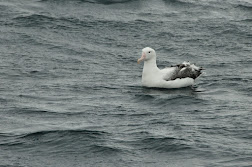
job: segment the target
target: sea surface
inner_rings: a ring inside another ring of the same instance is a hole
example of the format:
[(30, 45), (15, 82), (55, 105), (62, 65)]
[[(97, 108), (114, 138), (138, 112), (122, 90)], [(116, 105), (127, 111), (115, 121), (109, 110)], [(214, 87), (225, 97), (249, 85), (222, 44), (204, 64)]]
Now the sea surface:
[[(252, 167), (252, 0), (0, 0), (0, 167), (143, 167)], [(141, 86), (141, 79), (143, 64), (137, 65), (137, 59), (141, 57), (141, 49), (148, 46), (156, 50), (158, 67), (162, 68), (188, 61), (204, 68), (204, 73), (192, 87), (177, 89), (161, 89), (145, 88)]]

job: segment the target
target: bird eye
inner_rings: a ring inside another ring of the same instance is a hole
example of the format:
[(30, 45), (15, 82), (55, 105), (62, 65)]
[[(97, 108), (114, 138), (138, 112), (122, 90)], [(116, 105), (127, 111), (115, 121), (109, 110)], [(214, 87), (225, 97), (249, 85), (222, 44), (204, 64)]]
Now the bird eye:
[(151, 53), (151, 51), (148, 52)]

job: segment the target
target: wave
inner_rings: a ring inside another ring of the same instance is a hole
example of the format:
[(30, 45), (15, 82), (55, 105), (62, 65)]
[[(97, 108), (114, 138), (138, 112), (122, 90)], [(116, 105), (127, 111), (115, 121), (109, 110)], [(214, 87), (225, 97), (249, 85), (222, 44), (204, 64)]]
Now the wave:
[[(134, 0), (73, 0), (80, 3), (90, 3), (101, 4), (108, 5), (120, 3), (125, 3), (133, 1), (136, 1)], [(53, 2), (57, 1), (58, 3), (58, 0), (40, 0), (40, 2)], [(62, 0), (65, 1), (69, 1), (67, 0)]]
[(241, 20), (242, 22), (246, 22), (251, 23), (252, 21), (252, 19), (248, 18), (246, 19)]
[[(72, 23), (76, 23), (76, 25), (79, 25), (80, 21), (80, 20), (76, 18), (58, 17), (50, 15), (42, 14), (30, 14), (28, 15), (20, 15), (13, 18), (14, 22), (15, 20), (15, 25), (27, 27), (36, 27), (47, 28), (64, 29), (62, 30), (70, 28), (73, 29), (76, 28), (72, 26), (75, 25)], [(86, 19), (90, 20), (89, 16), (88, 18), (87, 16)], [(67, 23), (69, 24), (66, 24)]]
[[(172, 104), (182, 105), (187, 104), (197, 104), (204, 105), (208, 103), (208, 101), (197, 97), (197, 91), (191, 90), (187, 92), (188, 89), (183, 89), (179, 90), (163, 90), (162, 93), (158, 94), (143, 94), (135, 95), (135, 100), (139, 102), (147, 103), (149, 105), (155, 106), (159, 106), (160, 108), (164, 108)], [(195, 96), (191, 96), (194, 94), (195, 94)], [(166, 93), (168, 94), (163, 94)]]
[(34, 27), (48, 30), (49, 28), (66, 31), (72, 30), (70, 31), (80, 31), (84, 30), (81, 28), (101, 28), (108, 27), (112, 29), (124, 29), (124, 27), (132, 26), (135, 27), (137, 23), (138, 24), (145, 24), (150, 22), (140, 20), (136, 20), (131, 22), (124, 22), (120, 20), (107, 20), (94, 18), (94, 16), (85, 16), (85, 17), (81, 19), (76, 17), (58, 17), (49, 15), (39, 14), (33, 14), (29, 15), (20, 15), (14, 18), (13, 19), (14, 23), (12, 23), (16, 26), (27, 27)]
[[(70, 116), (77, 117), (82, 115), (82, 116), (87, 114), (87, 112), (79, 111), (75, 111), (75, 112), (68, 110), (52, 108), (50, 106), (44, 107), (34, 107), (34, 105), (30, 105), (24, 106), (23, 105), (20, 107), (13, 107), (9, 110), (6, 112), (10, 115), (18, 115), (22, 116), (26, 118), (27, 117), (35, 116), (36, 117), (41, 117), (41, 115), (51, 116), (55, 117), (61, 117)], [(44, 101), (68, 101), (68, 100), (64, 98), (50, 99), (50, 97), (44, 99)], [(39, 100), (40, 102), (42, 98), (40, 98), (35, 96), (28, 96), (29, 101), (30, 100), (36, 101), (36, 104)], [(94, 105), (90, 104), (85, 105), (86, 108), (98, 108), (99, 106)], [(31, 97), (35, 97), (33, 98)], [(35, 98), (35, 100), (33, 99)]]
[[(129, 148), (135, 148), (143, 151), (148, 150), (160, 153), (169, 152), (176, 152), (193, 149), (190, 142), (184, 139), (172, 137), (158, 136), (153, 136), (148, 132), (141, 131), (129, 134), (134, 138), (130, 140), (114, 140), (110, 133), (104, 131), (90, 130), (86, 130), (78, 129), (76, 130), (47, 130), (27, 133), (25, 134), (6, 136), (6, 140), (4, 140), (0, 143), (1, 147), (6, 147), (11, 150), (18, 150), (20, 151), (25, 150), (31, 153), (38, 151), (42, 152), (53, 153), (70, 153), (95, 154), (109, 154), (109, 155), (118, 153), (122, 154), (131, 152)], [(5, 138), (1, 134), (1, 138)]]
[(123, 150), (121, 148), (113, 147), (115, 146), (101, 145), (92, 145), (94, 146), (90, 147), (89, 151), (92, 153), (98, 154), (97, 153), (103, 154), (105, 153), (110, 155), (113, 154), (111, 155), (118, 153), (123, 153)]
[(29, 15), (24, 15), (18, 16), (12, 19), (16, 22), (14, 23), (18, 23), (19, 26), (22, 25), (26, 27), (35, 27), (39, 26), (41, 27), (45, 25), (46, 24), (50, 24), (54, 23), (55, 19), (54, 17), (50, 16), (48, 16), (40, 14), (33, 14)]
[(184, 150), (188, 150), (191, 149), (191, 146), (185, 143), (188, 143), (183, 139), (179, 139), (171, 137), (148, 137), (146, 138), (141, 139), (134, 141), (134, 142), (133, 146), (138, 148), (141, 150), (150, 150), (161, 153), (164, 152), (176, 152)]
[(25, 166), (14, 164), (16, 165), (0, 165), (0, 167), (23, 167)]
[[(168, 6), (183, 8), (189, 7), (191, 8), (197, 6), (205, 6), (206, 4), (207, 3), (197, 1), (189, 0), (191, 1), (185, 0), (163, 0), (164, 3)], [(70, 2), (83, 3), (101, 4), (106, 5), (121, 4), (133, 2), (138, 2), (145, 3), (143, 0), (142, 2), (139, 0), (74, 0)], [(57, 1), (57, 3), (59, 3), (58, 0), (44, 0), (40, 0), (41, 3), (45, 3), (47, 2), (51, 3), (55, 3), (55, 1)], [(63, 2), (68, 2), (70, 1), (64, 0), (60, 1)], [(208, 5), (209, 7), (209, 4)]]
[[(11, 113), (23, 115), (25, 116), (38, 115), (38, 116), (42, 114), (51, 115), (57, 115), (62, 114), (66, 115), (75, 114), (73, 113), (59, 112), (51, 110), (45, 109), (41, 109), (33, 107), (24, 107), (20, 108), (16, 107), (8, 111), (9, 115)], [(39, 101), (39, 98), (38, 99)]]
[(168, 5), (174, 5), (182, 7), (191, 7), (196, 5), (192, 3), (194, 2), (179, 0), (162, 0)]
[(121, 155), (128, 154), (130, 150), (122, 144), (117, 142), (125, 142), (123, 141), (118, 141), (112, 138), (111, 134), (107, 132), (99, 130), (86, 130), (78, 129), (76, 130), (49, 130), (33, 132), (14, 136), (14, 137), (4, 140), (0, 144), (1, 148), (7, 148), (10, 150), (20, 151), (24, 151), (27, 153), (33, 154), (38, 152), (43, 153), (54, 155), (55, 154), (61, 154), (65, 155), (74, 154), (81, 154), (84, 156), (103, 156), (112, 155), (116, 156), (117, 154)]
[(50, 130), (40, 131), (28, 133), (21, 135), (19, 135), (19, 138), (31, 138), (40, 137), (38, 138), (52, 134), (54, 134), (55, 137), (59, 135), (60, 136), (69, 136), (77, 134), (78, 135), (86, 135), (84, 136), (90, 138), (94, 139), (98, 139), (103, 137), (107, 135), (109, 135), (109, 133), (104, 131), (88, 130), (76, 129), (72, 129), (74, 130)]
[(83, 0), (81, 1), (92, 3), (98, 3), (108, 5), (119, 3), (126, 3), (134, 0)]
[(248, 4), (240, 4), (235, 7), (237, 8), (241, 8), (239, 9), (247, 10), (251, 12), (252, 8), (252, 4), (246, 3)]
[(45, 151), (49, 153), (64, 152), (69, 152), (96, 153), (100, 152), (101, 153), (106, 153), (117, 152), (121, 149), (106, 144), (106, 140), (110, 137), (110, 133), (104, 131), (88, 130), (76, 129), (78, 130), (48, 130), (33, 132), (22, 134), (16, 135), (12, 135), (11, 138), (7, 136), (6, 140), (2, 140), (0, 144), (3, 147), (7, 147), (10, 149), (22, 151), (24, 149), (29, 152), (35, 152), (39, 150), (41, 151)]

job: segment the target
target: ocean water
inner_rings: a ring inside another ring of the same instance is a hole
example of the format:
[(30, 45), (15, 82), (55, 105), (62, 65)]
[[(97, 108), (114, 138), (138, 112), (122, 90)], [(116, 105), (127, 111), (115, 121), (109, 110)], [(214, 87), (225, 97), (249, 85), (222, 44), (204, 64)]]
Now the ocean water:
[[(252, 166), (252, 25), (252, 0), (247, 0), (0, 0), (0, 167), (117, 167), (122, 166), (143, 167), (247, 167)], [(156, 89), (141, 87), (141, 76), (143, 64), (138, 65), (136, 61), (141, 55), (141, 49), (148, 46), (154, 48), (158, 56), (157, 64), (161, 69), (187, 60), (206, 69), (193, 87), (178, 89)]]

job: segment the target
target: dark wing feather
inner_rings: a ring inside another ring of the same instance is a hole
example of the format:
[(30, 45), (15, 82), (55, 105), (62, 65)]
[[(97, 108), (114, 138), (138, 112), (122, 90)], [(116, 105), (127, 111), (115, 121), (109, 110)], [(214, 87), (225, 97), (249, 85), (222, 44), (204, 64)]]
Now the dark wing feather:
[(191, 66), (189, 65), (191, 64), (179, 64), (175, 66), (176, 68), (176, 69), (172, 75), (169, 79), (170, 80), (174, 80), (178, 78), (187, 78), (187, 77), (195, 79), (201, 75), (202, 74), (201, 70), (203, 69), (201, 68), (196, 69)]

